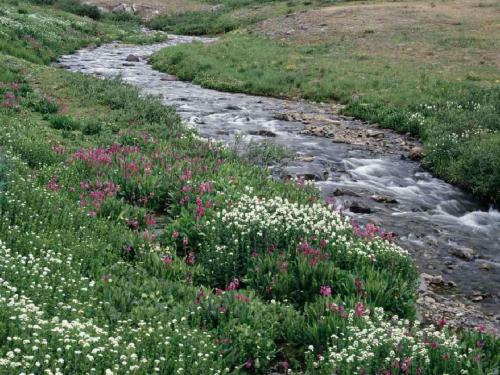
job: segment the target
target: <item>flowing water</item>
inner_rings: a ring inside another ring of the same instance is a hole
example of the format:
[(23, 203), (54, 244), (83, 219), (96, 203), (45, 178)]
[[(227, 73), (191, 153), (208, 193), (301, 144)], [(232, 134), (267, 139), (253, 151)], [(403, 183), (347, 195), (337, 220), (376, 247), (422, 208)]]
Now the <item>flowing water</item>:
[[(432, 176), (416, 162), (401, 157), (401, 153), (390, 152), (358, 145), (334, 142), (330, 139), (302, 134), (304, 123), (283, 120), (281, 114), (290, 112), (311, 114), (324, 113), (322, 108), (313, 104), (223, 92), (203, 88), (188, 82), (182, 82), (169, 75), (155, 71), (147, 63), (147, 58), (159, 49), (196, 40), (209, 43), (214, 40), (172, 35), (169, 40), (158, 44), (141, 46), (112, 43), (95, 48), (82, 49), (75, 54), (61, 57), (59, 65), (69, 70), (108, 78), (118, 76), (124, 81), (140, 88), (143, 93), (158, 96), (165, 104), (174, 106), (184, 121), (197, 129), (201, 136), (231, 142), (237, 137), (245, 141), (268, 141), (285, 146), (299, 155), (308, 155), (289, 163), (281, 170), (282, 175), (303, 175), (315, 180), (324, 197), (335, 197), (336, 204), (361, 223), (372, 222), (397, 235), (396, 242), (411, 251), (422, 272), (438, 275), (456, 283), (456, 287), (444, 292), (480, 310), (484, 316), (498, 315), (500, 303), (500, 212), (477, 201), (460, 189)], [(363, 123), (346, 117), (330, 115), (348, 128), (367, 127)], [(456, 256), (457, 251), (462, 253), (472, 249), (477, 255), (476, 259), (467, 261)], [(384, 136), (387, 141), (400, 140), (398, 134), (384, 130)], [(499, 315), (490, 319), (497, 328), (500, 324)], [(126, 61), (129, 55), (136, 55), (139, 61)]]

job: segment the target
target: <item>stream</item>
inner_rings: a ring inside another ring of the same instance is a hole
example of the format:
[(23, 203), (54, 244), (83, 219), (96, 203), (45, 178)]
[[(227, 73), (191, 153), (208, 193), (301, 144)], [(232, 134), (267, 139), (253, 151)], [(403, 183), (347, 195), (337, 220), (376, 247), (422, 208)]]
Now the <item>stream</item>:
[[(147, 63), (148, 57), (159, 49), (191, 41), (213, 42), (213, 39), (171, 35), (167, 41), (151, 45), (123, 45), (112, 43), (95, 48), (87, 48), (60, 58), (58, 65), (70, 71), (110, 78), (120, 76), (123, 81), (140, 88), (143, 93), (158, 96), (164, 104), (174, 106), (186, 124), (197, 129), (201, 136), (233, 143), (236, 138), (245, 143), (266, 141), (285, 146), (299, 156), (273, 172), (281, 177), (300, 176), (314, 180), (323, 197), (335, 198), (335, 205), (360, 223), (371, 222), (395, 233), (397, 243), (410, 251), (423, 275), (419, 291), (419, 306), (423, 317), (434, 320), (443, 315), (458, 325), (473, 326), (482, 323), (494, 330), (500, 329), (500, 212), (478, 201), (466, 192), (435, 177), (407, 157), (409, 149), (400, 146), (418, 142), (388, 130), (383, 130), (357, 120), (339, 115), (324, 105), (231, 93), (220, 92), (177, 80), (173, 76), (153, 70)], [(313, 126), (317, 123), (346, 134), (353, 134), (350, 142), (304, 133), (304, 128)]]

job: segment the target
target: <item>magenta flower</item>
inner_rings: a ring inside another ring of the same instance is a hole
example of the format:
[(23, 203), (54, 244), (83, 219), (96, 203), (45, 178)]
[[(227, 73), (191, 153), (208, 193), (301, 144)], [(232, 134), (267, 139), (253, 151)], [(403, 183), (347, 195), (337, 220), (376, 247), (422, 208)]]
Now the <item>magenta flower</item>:
[(194, 265), (195, 261), (195, 254), (193, 252), (189, 252), (187, 257), (186, 258), (186, 264), (190, 265)]
[(173, 262), (173, 258), (169, 255), (165, 255), (162, 259), (162, 262), (167, 265), (169, 265)]
[(57, 182), (57, 178), (56, 176), (52, 176), (50, 180), (47, 185), (48, 189), (49, 189), (53, 191), (57, 191), (59, 190), (59, 186)]
[(239, 280), (236, 278), (229, 282), (229, 283), (226, 287), (226, 291), (233, 291), (238, 289), (240, 284)]
[(358, 303), (356, 307), (356, 316), (359, 318), (361, 318), (363, 314), (363, 305), (360, 303)]
[(320, 287), (320, 295), (327, 297), (332, 295), (332, 291), (330, 286), (326, 286), (324, 285)]
[(245, 368), (249, 369), (253, 367), (253, 361), (250, 357), (246, 362), (245, 364)]
[(445, 320), (444, 315), (442, 318), (438, 320), (438, 323), (437, 323), (440, 328), (443, 328), (447, 323), (446, 318)]

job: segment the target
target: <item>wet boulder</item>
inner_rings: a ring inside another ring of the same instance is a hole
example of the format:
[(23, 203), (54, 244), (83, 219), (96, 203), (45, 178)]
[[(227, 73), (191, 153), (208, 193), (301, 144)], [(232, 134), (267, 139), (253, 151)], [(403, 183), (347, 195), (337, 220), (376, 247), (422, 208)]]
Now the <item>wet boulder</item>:
[(380, 203), (397, 204), (398, 202), (396, 199), (379, 195), (372, 195), (370, 198), (375, 201)]
[(351, 212), (361, 214), (368, 214), (372, 213), (372, 210), (368, 207), (363, 206), (361, 205), (357, 202), (353, 202), (350, 206), (349, 209)]
[(475, 259), (476, 258), (476, 254), (474, 250), (466, 247), (456, 247), (458, 248), (454, 248), (451, 250), (451, 254), (457, 257), (466, 261), (471, 261)]
[(415, 146), (410, 150), (409, 157), (412, 161), (413, 160), (417, 161), (422, 159), (424, 156), (423, 149), (419, 146)]
[(276, 137), (276, 134), (268, 130), (256, 130), (254, 131), (248, 131), (248, 134), (253, 135), (255, 135), (265, 137)]
[(131, 62), (138, 62), (140, 61), (140, 57), (136, 55), (132, 54), (129, 54), (126, 59), (126, 61)]

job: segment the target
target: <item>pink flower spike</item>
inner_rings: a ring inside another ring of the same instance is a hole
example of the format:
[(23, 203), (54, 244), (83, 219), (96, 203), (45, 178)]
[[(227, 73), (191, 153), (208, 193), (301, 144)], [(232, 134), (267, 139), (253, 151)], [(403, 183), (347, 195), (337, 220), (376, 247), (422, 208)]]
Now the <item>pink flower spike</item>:
[(320, 287), (320, 295), (327, 297), (332, 295), (332, 291), (330, 286), (326, 286), (324, 285)]
[(356, 307), (356, 316), (359, 318), (361, 318), (363, 314), (363, 305), (360, 303), (358, 303)]

